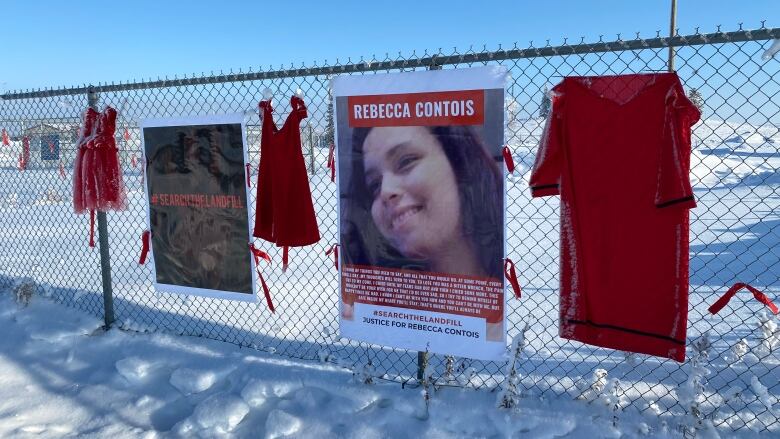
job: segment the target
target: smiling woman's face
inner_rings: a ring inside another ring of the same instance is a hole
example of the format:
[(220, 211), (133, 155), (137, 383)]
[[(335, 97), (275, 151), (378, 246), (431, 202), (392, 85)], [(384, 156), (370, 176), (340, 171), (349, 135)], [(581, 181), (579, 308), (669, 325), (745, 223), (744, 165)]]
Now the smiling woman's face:
[(372, 129), (366, 138), (363, 145), (366, 185), (372, 197), (371, 212), (374, 221), (382, 235), (387, 239), (406, 257), (430, 259), (442, 254), (457, 240), (461, 239), (460, 202), (454, 172), (438, 140), (425, 127), (414, 126), (410, 127), (379, 127)]

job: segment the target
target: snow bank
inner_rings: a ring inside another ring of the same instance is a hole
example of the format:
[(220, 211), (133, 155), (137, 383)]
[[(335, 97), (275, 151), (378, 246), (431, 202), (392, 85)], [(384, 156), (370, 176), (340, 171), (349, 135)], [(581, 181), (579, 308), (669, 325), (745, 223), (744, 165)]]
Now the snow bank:
[(176, 433), (184, 437), (213, 437), (227, 434), (234, 430), (250, 411), (249, 406), (242, 400), (236, 396), (225, 394), (215, 394), (201, 402), (195, 409), (192, 416), (178, 424), (174, 429)]
[(170, 383), (177, 389), (185, 395), (203, 392), (208, 389), (216, 382), (217, 376), (213, 371), (207, 370), (197, 370), (185, 368), (181, 368), (174, 371), (171, 376)]
[(275, 439), (296, 433), (300, 429), (302, 424), (300, 419), (282, 410), (277, 409), (270, 412), (265, 425), (266, 435), (266, 439)]

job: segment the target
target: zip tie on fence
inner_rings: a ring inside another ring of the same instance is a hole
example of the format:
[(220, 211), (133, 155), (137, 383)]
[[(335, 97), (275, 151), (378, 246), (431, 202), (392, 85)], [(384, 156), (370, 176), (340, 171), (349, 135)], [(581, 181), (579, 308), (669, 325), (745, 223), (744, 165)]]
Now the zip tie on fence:
[(66, 177), (66, 172), (64, 168), (64, 166), (61, 160), (59, 162), (59, 174), (62, 179), (65, 179)]
[(339, 244), (332, 244), (326, 251), (326, 256), (330, 256), (331, 253), (333, 253), (334, 267), (335, 265), (336, 270), (339, 270), (339, 255), (338, 250)]
[(502, 150), (503, 157), (508, 171), (510, 174), (514, 172), (515, 167), (511, 153), (508, 147), (508, 146), (505, 145)]
[(95, 247), (94, 236), (95, 214), (95, 210), (90, 210), (90, 220), (89, 241), (89, 246), (94, 248)]
[(331, 142), (329, 149), (329, 153), (327, 163), (327, 168), (329, 168), (331, 172), (331, 181), (335, 183), (335, 174), (336, 170), (335, 161), (335, 144)]
[(515, 270), (515, 265), (511, 259), (507, 258), (506, 257), (504, 267), (504, 273), (506, 278), (510, 283), (514, 292), (516, 298), (519, 299), (521, 298), (521, 289), (517, 277)]
[(250, 251), (254, 258), (256, 271), (260, 280), (263, 291), (266, 301), (268, 307), (273, 314), (275, 312), (275, 308), (272, 302), (270, 292), (260, 269), (260, 260), (262, 259), (266, 260), (270, 265), (271, 259), (269, 255), (265, 252), (255, 247), (253, 243), (249, 243), (249, 247)]
[(707, 309), (713, 315), (717, 313), (728, 304), (732, 297), (736, 296), (736, 293), (744, 288), (748, 289), (753, 295), (755, 299), (767, 306), (774, 314), (778, 314), (778, 307), (763, 293), (757, 289), (745, 283), (736, 283), (720, 298), (712, 305)]
[(150, 248), (150, 230), (144, 230), (141, 235), (142, 247), (139, 260), (138, 262), (140, 265), (144, 265)]
[(245, 163), (246, 171), (246, 179), (247, 187), (250, 188), (251, 186), (251, 166), (248, 162), (246, 165)]

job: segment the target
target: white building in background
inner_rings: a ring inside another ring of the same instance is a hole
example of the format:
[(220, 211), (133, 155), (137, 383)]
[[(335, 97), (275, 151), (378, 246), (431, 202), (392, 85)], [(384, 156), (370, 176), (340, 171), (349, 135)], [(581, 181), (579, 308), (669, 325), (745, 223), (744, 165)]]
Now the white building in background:
[(58, 168), (61, 162), (64, 166), (71, 166), (75, 155), (75, 144), (78, 138), (79, 121), (71, 122), (34, 122), (23, 129), (22, 134), (16, 143), (20, 149), (19, 153), (23, 153), (25, 141), (29, 142), (29, 161), (27, 165), (28, 169), (53, 168)]

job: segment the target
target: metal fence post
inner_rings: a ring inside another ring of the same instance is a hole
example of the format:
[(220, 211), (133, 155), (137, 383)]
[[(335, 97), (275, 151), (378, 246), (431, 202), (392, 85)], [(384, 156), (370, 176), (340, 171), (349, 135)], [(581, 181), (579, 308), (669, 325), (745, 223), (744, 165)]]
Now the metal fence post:
[[(425, 351), (418, 351), (417, 360), (417, 378), (420, 383), (425, 379), (425, 369), (427, 368), (429, 360), (429, 355), (427, 350)], [(431, 65), (428, 66), (428, 70), (441, 70), (442, 66), (436, 64), (435, 57), (432, 61)]]
[(311, 124), (308, 124), (308, 137), (309, 143), (310, 165), (311, 173), (313, 176), (316, 172), (315, 165), (315, 161), (314, 154), (315, 150), (313, 136), (313, 130)]
[[(104, 318), (105, 328), (109, 329), (114, 320), (113, 298), (108, 237), (107, 217), (104, 211), (97, 211), (98, 232), (98, 236), (100, 256), (104, 309)], [(98, 112), (98, 104), (99, 94), (90, 86), (87, 93), (88, 101), (88, 105)]]
[[(671, 0), (670, 24), (670, 28), (669, 39), (673, 38), (675, 34), (676, 23), (677, 13), (677, 0)], [(668, 49), (668, 71), (673, 73), (674, 69), (674, 64), (675, 48), (670, 45)]]

